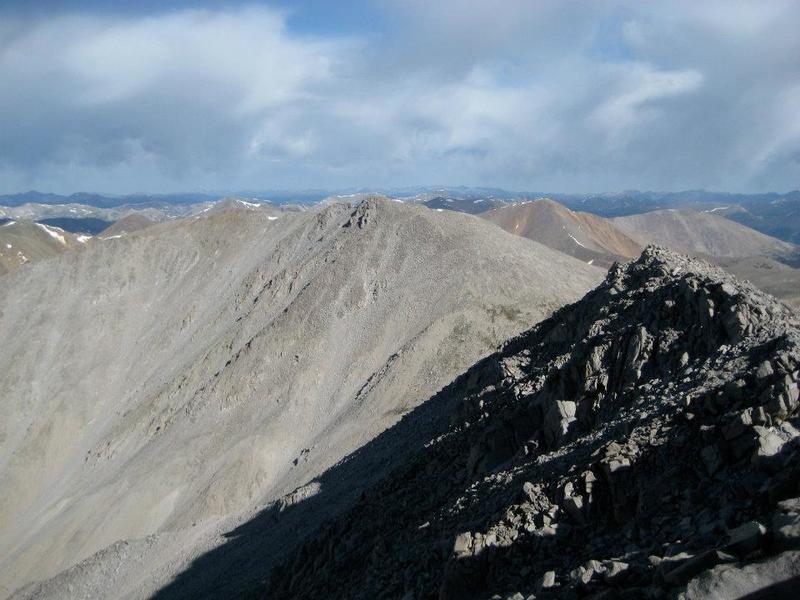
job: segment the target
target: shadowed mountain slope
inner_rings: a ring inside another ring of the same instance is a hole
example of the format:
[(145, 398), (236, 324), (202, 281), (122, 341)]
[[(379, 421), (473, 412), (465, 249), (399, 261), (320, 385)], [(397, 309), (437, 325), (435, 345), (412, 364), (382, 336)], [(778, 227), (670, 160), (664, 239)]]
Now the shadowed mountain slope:
[(604, 284), (474, 366), (423, 406), (440, 408), (421, 442), (383, 480), (364, 493), (353, 510), (329, 522), (273, 573), (263, 595), (270, 598), (666, 598), (778, 598), (800, 583), (800, 428), (798, 385), (800, 362), (800, 323), (792, 311), (760, 291), (703, 262), (651, 247), (636, 261), (610, 270)]
[[(355, 204), (337, 203), (315, 212), (284, 213), (277, 220), (263, 210), (235, 210), (162, 224), (5, 276), (0, 283), (0, 390), (4, 417), (0, 424), (0, 488), (15, 492), (0, 496), (0, 584), (7, 590), (54, 576), (65, 585), (35, 584), (20, 593), (22, 597), (64, 596), (66, 590), (93, 597), (145, 597), (168, 582), (197, 557), (226, 542), (226, 534), (265, 506), (291, 505), (317, 493), (313, 479), (393, 424), (504, 339), (580, 296), (602, 278), (602, 272), (540, 245), (503, 232), (475, 217), (371, 199)], [(268, 528), (262, 546), (275, 545), (287, 552), (286, 535), (271, 539)]]

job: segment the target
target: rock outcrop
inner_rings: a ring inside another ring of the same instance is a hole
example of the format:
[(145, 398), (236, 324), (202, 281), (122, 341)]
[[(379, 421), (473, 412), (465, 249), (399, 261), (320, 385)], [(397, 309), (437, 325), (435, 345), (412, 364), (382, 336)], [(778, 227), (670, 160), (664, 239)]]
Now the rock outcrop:
[(269, 598), (577, 598), (736, 598), (757, 590), (790, 590), (800, 576), (800, 491), (798, 370), (800, 366), (800, 325), (794, 312), (769, 296), (707, 264), (650, 246), (636, 262), (612, 267), (604, 283), (577, 303), (566, 307), (470, 369), (427, 403), (442, 406), (442, 425), (428, 443), (363, 496), (352, 510), (328, 524), (273, 573), (266, 593)]

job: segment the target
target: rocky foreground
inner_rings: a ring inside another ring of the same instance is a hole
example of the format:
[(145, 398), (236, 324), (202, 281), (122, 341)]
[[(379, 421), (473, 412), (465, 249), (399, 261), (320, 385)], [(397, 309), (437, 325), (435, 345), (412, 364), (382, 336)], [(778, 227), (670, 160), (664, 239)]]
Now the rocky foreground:
[(788, 598), (800, 585), (800, 485), (798, 387), (800, 328), (794, 312), (770, 297), (708, 265), (652, 246), (635, 262), (612, 268), (604, 283), (579, 302), (565, 308), (483, 360), (429, 401), (447, 418), (438, 435), (362, 497), (351, 511), (329, 523), (272, 575), (264, 595), (273, 598), (578, 598)]

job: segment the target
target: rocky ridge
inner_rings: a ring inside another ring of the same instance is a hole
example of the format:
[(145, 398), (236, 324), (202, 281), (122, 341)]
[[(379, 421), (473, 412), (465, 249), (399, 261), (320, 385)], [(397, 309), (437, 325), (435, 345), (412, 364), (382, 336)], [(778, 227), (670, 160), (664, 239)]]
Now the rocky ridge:
[(800, 579), (800, 492), (798, 370), (800, 363), (800, 325), (795, 313), (766, 294), (708, 264), (649, 246), (637, 261), (614, 266), (599, 287), (475, 365), (426, 404), (440, 407), (439, 434), (367, 493), (349, 513), (329, 523), (273, 573), (265, 594), (272, 598), (348, 597), (447, 598), (734, 598), (757, 592), (779, 594)]
[[(19, 590), (19, 597), (148, 598), (189, 568), (177, 597), (210, 597), (209, 587), (220, 585), (220, 597), (233, 597), (260, 580), (263, 564), (241, 565), (255, 556), (276, 561), (303, 532), (322, 522), (319, 511), (286, 528), (292, 509), (323, 498), (330, 513), (348, 508), (364, 485), (377, 480), (383, 466), (360, 464), (341, 489), (328, 482), (320, 489), (311, 482), (320, 474), (385, 431), (501, 342), (580, 296), (602, 279), (602, 272), (528, 240), (507, 234), (481, 219), (373, 198), (356, 203), (336, 203), (306, 212), (235, 209), (163, 223), (20, 269), (0, 278), (0, 486), (14, 493), (0, 494), (0, 598)], [(246, 536), (228, 534), (269, 506), (287, 505), (279, 520), (261, 519), (264, 529)], [(203, 580), (190, 565), (218, 547), (215, 560), (202, 562)]]

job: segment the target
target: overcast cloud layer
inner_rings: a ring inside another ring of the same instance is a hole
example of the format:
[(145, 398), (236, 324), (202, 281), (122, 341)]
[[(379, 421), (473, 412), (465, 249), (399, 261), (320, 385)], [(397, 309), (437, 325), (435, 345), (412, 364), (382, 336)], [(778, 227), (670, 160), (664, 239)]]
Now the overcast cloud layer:
[(269, 6), (248, 5), (228, 9), (184, 8), (167, 12), (127, 13), (80, 11), (47, 15), (0, 10), (0, 193), (32, 188), (61, 192), (84, 190), (111, 192), (465, 184), (548, 191), (597, 191), (633, 188), (672, 190), (702, 187), (735, 191), (785, 190), (800, 187), (800, 1), (553, 2), (452, 0), (425, 3), (421, 0), (379, 4), (386, 26), (372, 32), (364, 21), (341, 34), (335, 30), (309, 32), (292, 26), (292, 14)]

